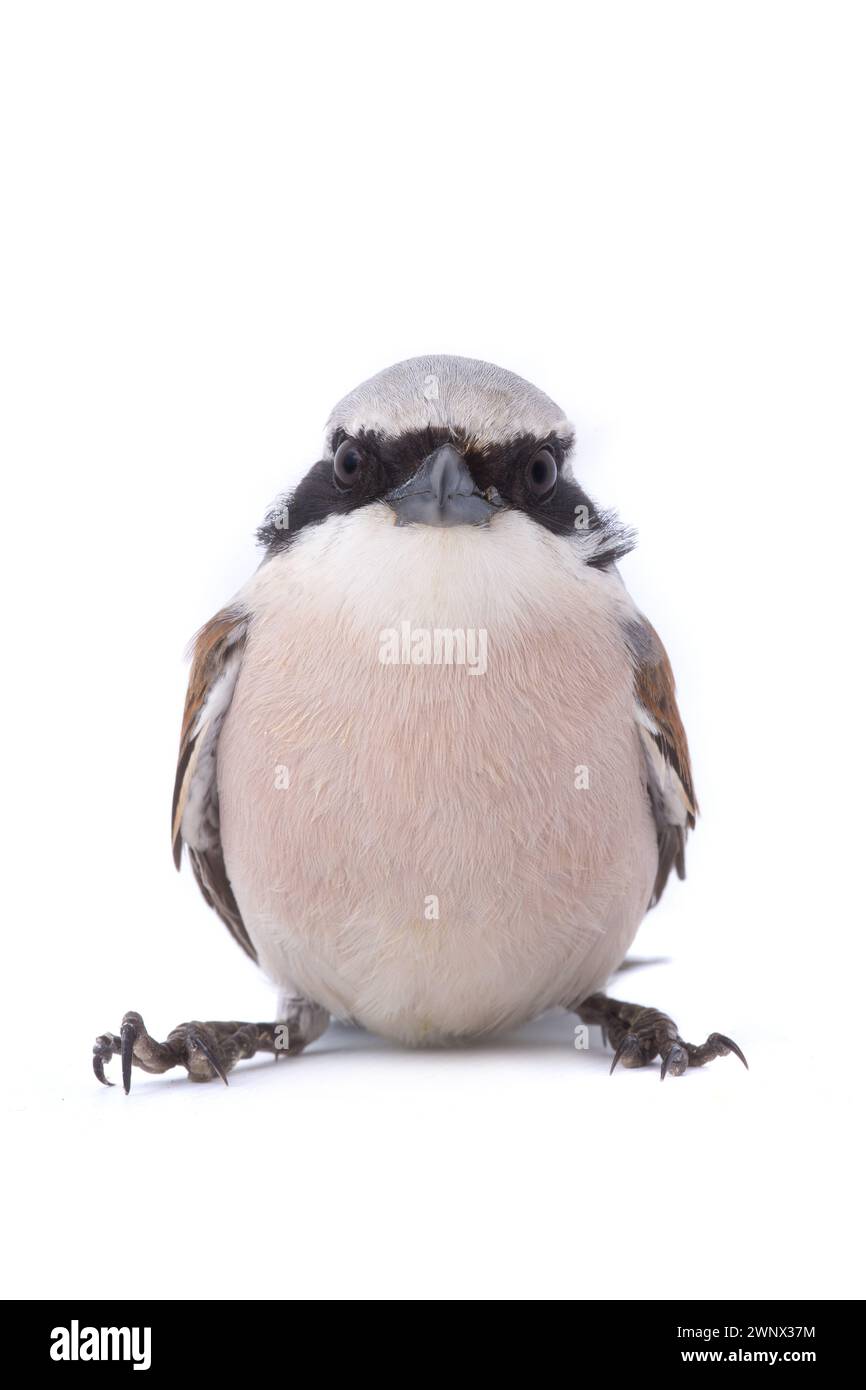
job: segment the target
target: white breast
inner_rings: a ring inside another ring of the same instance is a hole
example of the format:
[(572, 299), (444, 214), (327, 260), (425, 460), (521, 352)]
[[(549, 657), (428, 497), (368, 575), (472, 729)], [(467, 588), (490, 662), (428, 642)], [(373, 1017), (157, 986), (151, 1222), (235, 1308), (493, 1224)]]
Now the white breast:
[[(218, 772), (223, 850), (235, 896), (264, 968), (277, 983), (385, 1035), (415, 1042), (475, 1034), (520, 1021), (598, 988), (626, 952), (646, 908), (656, 868), (656, 844), (633, 708), (632, 673), (618, 621), (630, 602), (616, 579), (580, 567), (569, 542), (550, 536), (517, 512), (496, 517), (490, 529), (395, 527), (389, 509), (378, 506), (310, 528), (286, 553), (264, 564), (241, 597), (253, 616), (240, 676), (219, 741)], [(476, 666), (486, 640), (486, 671), (455, 664), (382, 664), (390, 630), (405, 649), (406, 623), (423, 653), (423, 631), (444, 630), (476, 636)]]

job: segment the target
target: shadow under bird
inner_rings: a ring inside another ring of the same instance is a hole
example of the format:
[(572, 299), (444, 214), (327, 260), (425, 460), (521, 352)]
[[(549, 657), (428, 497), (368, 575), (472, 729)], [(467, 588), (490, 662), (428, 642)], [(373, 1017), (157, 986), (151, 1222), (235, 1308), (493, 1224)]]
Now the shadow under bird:
[(331, 413), (323, 457), (269, 515), (259, 533), (266, 557), (245, 588), (197, 634), (182, 727), (172, 818), (174, 858), (179, 867), (184, 844), (205, 900), (282, 992), (278, 1019), (268, 1023), (188, 1022), (157, 1042), (134, 1011), (95, 1043), (94, 1071), (104, 1081), (106, 1060), (118, 1053), (127, 1092), (133, 1065), (155, 1074), (182, 1065), (194, 1080), (223, 1079), (238, 1060), (255, 1054), (294, 1055), (321, 1035), (334, 1015), (406, 1045), (453, 1042), (511, 1028), (559, 1005), (602, 1028), (626, 1068), (660, 1060), (662, 1079), (740, 1048), (719, 1032), (697, 1046), (683, 1040), (669, 1016), (601, 993), (674, 870), (683, 878), (685, 841), (698, 809), (670, 663), (658, 635), (628, 595), (616, 563), (633, 546), (630, 534), (585, 495), (571, 469), (573, 429), (550, 398), (514, 374), (482, 361), (434, 355), (394, 365), (352, 391)]

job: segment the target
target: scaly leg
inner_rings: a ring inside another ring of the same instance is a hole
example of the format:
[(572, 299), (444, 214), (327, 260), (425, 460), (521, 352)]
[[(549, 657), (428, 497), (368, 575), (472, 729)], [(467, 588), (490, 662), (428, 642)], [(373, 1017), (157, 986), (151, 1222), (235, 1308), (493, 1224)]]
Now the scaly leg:
[(704, 1044), (696, 1045), (685, 1042), (680, 1036), (676, 1025), (670, 1017), (657, 1010), (610, 998), (602, 993), (596, 993), (571, 1008), (586, 1024), (599, 1024), (615, 1049), (610, 1071), (621, 1061), (628, 1068), (644, 1066), (658, 1056), (662, 1059), (661, 1080), (669, 1073), (675, 1076), (681, 1075), (690, 1067), (701, 1066), (715, 1058), (732, 1052), (748, 1067), (746, 1059), (739, 1047), (728, 1037), (719, 1033), (711, 1033)]
[(93, 1050), (93, 1070), (100, 1083), (111, 1085), (104, 1073), (105, 1062), (115, 1055), (120, 1055), (124, 1091), (129, 1094), (133, 1064), (149, 1073), (162, 1073), (176, 1066), (185, 1066), (191, 1080), (208, 1081), (218, 1076), (227, 1084), (227, 1072), (240, 1060), (264, 1051), (278, 1057), (296, 1055), (325, 1031), (330, 1017), (326, 1010), (304, 999), (296, 998), (282, 1001), (280, 1010), (284, 1017), (275, 1022), (260, 1023), (224, 1022), (187, 1022), (173, 1029), (164, 1043), (149, 1036), (140, 1013), (130, 1012), (124, 1015), (120, 1036), (108, 1033), (97, 1038)]

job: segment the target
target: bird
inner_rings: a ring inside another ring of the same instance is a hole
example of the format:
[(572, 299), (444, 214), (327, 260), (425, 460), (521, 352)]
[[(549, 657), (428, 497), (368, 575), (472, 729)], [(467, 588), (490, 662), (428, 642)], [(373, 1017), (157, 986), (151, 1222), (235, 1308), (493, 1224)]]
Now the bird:
[(172, 852), (179, 868), (184, 847), (204, 899), (280, 992), (276, 1021), (190, 1021), (157, 1041), (134, 1010), (93, 1046), (93, 1072), (106, 1085), (105, 1064), (118, 1055), (127, 1093), (134, 1065), (152, 1074), (183, 1066), (192, 1080), (222, 1079), (243, 1057), (298, 1055), (337, 1018), (406, 1046), (458, 1044), (512, 1029), (557, 1007), (601, 1028), (614, 1053), (610, 1071), (660, 1062), (660, 1076), (678, 1076), (728, 1052), (747, 1060), (728, 1035), (713, 1032), (698, 1046), (685, 1041), (667, 1013), (610, 997), (604, 990), (673, 872), (684, 878), (686, 841), (698, 812), (688, 747), (666, 648), (625, 587), (618, 563), (635, 545), (634, 533), (587, 495), (574, 472), (575, 430), (549, 396), (509, 370), (472, 358), (432, 354), (393, 364), (348, 393), (328, 417), (322, 456), (269, 510), (257, 534), (265, 554), (251, 578), (194, 638), (172, 806)]

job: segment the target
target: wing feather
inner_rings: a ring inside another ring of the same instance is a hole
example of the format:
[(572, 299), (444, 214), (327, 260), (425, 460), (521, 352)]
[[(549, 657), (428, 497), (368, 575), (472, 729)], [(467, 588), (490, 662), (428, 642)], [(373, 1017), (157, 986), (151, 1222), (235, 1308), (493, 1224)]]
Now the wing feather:
[(240, 668), (247, 627), (246, 615), (230, 606), (217, 614), (199, 632), (193, 642), (192, 664), (184, 711), (172, 807), (172, 843), (175, 866), (180, 867), (183, 845), (187, 846), (190, 863), (205, 900), (216, 911), (246, 953), (256, 960), (256, 953), (243, 922), (226, 869), (221, 846), (216, 761), (219, 734), (232, 697)]
[(655, 906), (661, 896), (673, 867), (681, 879), (685, 877), (685, 845), (688, 831), (694, 827), (698, 808), (694, 790), (687, 738), (676, 700), (675, 683), (671, 664), (660, 638), (648, 620), (641, 617), (628, 634), (635, 659), (635, 684), (636, 718), (645, 755), (648, 792), (657, 830), (659, 857), (657, 874), (649, 907)]

